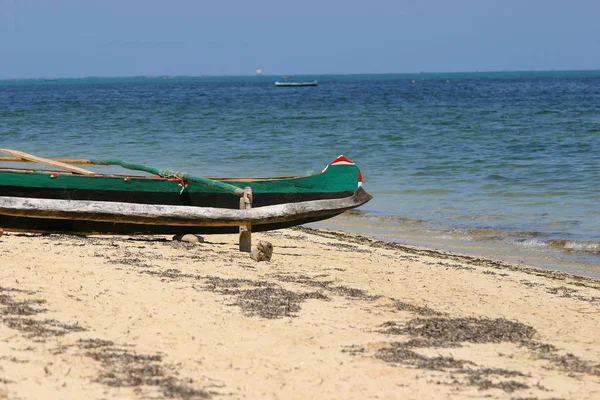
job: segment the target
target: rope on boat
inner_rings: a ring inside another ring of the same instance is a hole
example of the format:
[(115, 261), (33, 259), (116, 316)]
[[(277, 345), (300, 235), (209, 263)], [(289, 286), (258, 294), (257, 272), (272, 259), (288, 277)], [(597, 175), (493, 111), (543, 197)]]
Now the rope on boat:
[(171, 179), (175, 178), (184, 181), (192, 182), (206, 187), (233, 194), (242, 197), (244, 190), (233, 185), (218, 181), (196, 176), (181, 172), (169, 170), (169, 169), (162, 170), (144, 165), (130, 163), (116, 159), (110, 159), (108, 160), (89, 160), (90, 164), (103, 165), (117, 165), (127, 169), (147, 172), (164, 178)]

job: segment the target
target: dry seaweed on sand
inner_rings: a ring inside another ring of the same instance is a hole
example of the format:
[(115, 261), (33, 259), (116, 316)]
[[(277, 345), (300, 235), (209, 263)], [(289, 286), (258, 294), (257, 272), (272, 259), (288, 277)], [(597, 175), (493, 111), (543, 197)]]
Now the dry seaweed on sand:
[(285, 317), (293, 317), (301, 309), (300, 304), (309, 299), (329, 300), (326, 296), (319, 292), (296, 293), (276, 286), (269, 282), (260, 281), (256, 282), (248, 280), (228, 279), (212, 277), (205, 288), (222, 294), (235, 296), (236, 298), (232, 304), (240, 307), (246, 315), (271, 319)]
[(571, 374), (585, 374), (597, 376), (600, 376), (600, 364), (593, 364), (582, 359), (570, 353), (560, 354), (558, 349), (554, 346), (550, 344), (542, 343), (533, 341), (522, 345), (530, 350), (534, 351), (539, 359), (547, 360), (558, 368)]
[(305, 275), (301, 275), (297, 276), (280, 274), (276, 274), (272, 277), (280, 281), (285, 282), (295, 283), (307, 286), (313, 287), (317, 287), (324, 290), (329, 290), (329, 286), (334, 282), (330, 280), (324, 281), (309, 277)]
[(81, 332), (87, 330), (78, 324), (66, 324), (53, 319), (37, 320), (30, 318), (8, 317), (10, 318), (3, 318), (2, 322), (10, 328), (18, 330), (24, 333), (27, 338), (43, 338), (53, 336), (61, 336), (73, 332)]
[(327, 246), (334, 247), (339, 249), (351, 251), (361, 253), (370, 253), (374, 252), (372, 250), (368, 249), (361, 248), (356, 245), (351, 244), (338, 241), (339, 242), (326, 243)]
[(453, 379), (451, 384), (463, 386), (475, 386), (480, 390), (499, 389), (508, 393), (529, 388), (528, 384), (519, 380), (504, 378), (522, 378), (527, 376), (523, 372), (498, 368), (477, 368), (476, 364), (467, 360), (458, 360), (451, 356), (428, 357), (411, 349), (430, 347), (439, 348), (461, 346), (461, 343), (491, 343), (508, 342), (515, 343), (537, 353), (538, 358), (547, 360), (556, 367), (571, 374), (584, 374), (600, 376), (600, 364), (594, 365), (580, 359), (572, 354), (560, 355), (556, 346), (534, 341), (535, 329), (522, 323), (501, 318), (494, 319), (478, 318), (446, 318), (434, 317), (432, 318), (415, 318), (403, 324), (390, 321), (381, 325), (381, 333), (392, 335), (407, 335), (411, 339), (401, 342), (393, 342), (379, 348), (373, 355), (358, 346), (353, 346), (350, 354), (371, 356), (392, 364), (410, 366), (416, 368), (451, 372)]
[(593, 365), (581, 359), (570, 353), (563, 355), (553, 354), (549, 359), (552, 363), (561, 369), (570, 373), (580, 373), (597, 376), (600, 376), (600, 364)]
[(177, 281), (184, 279), (195, 279), (197, 280), (203, 278), (199, 275), (187, 274), (182, 273), (180, 270), (173, 268), (158, 271), (148, 270), (143, 270), (138, 273), (145, 274), (162, 278), (169, 279)]
[(438, 347), (460, 347), (462, 342), (479, 343), (496, 343), (501, 342), (528, 343), (536, 332), (533, 328), (519, 322), (509, 321), (502, 318), (495, 319), (475, 318), (448, 318), (435, 317), (431, 318), (416, 318), (409, 321), (405, 324), (398, 324), (394, 322), (383, 323), (381, 333), (399, 335), (409, 335), (411, 339), (404, 342), (393, 342), (388, 345), (377, 350), (374, 357), (389, 363), (411, 366), (415, 368), (450, 372), (455, 375), (452, 384), (463, 386), (475, 386), (481, 390), (500, 389), (508, 393), (518, 390), (530, 388), (527, 384), (519, 381), (501, 379), (508, 377), (523, 377), (524, 373), (497, 368), (474, 368), (476, 364), (467, 360), (461, 360), (446, 356), (428, 357), (411, 350), (411, 348)]
[(46, 338), (54, 336), (62, 336), (72, 332), (79, 332), (87, 330), (78, 324), (69, 324), (58, 321), (54, 319), (35, 319), (30, 317), (47, 311), (47, 309), (35, 307), (46, 303), (46, 301), (41, 299), (33, 299), (17, 300), (5, 293), (15, 293), (31, 295), (36, 292), (13, 288), (0, 287), (0, 318), (0, 322), (10, 328), (24, 333), (25, 337), (39, 341), (43, 341)]
[(466, 360), (458, 360), (453, 357), (445, 357), (441, 356), (433, 357), (427, 357), (416, 352), (408, 349), (399, 344), (392, 343), (390, 346), (380, 349), (376, 352), (375, 357), (380, 359), (389, 363), (399, 363), (407, 365), (411, 365), (421, 369), (442, 370), (450, 368), (456, 369), (460, 369), (467, 364), (475, 365), (471, 362)]
[(398, 300), (394, 300), (394, 306), (396, 310), (412, 312), (424, 316), (441, 316), (446, 314), (437, 311), (429, 307), (425, 306), (416, 306), (412, 304), (404, 302)]
[(481, 374), (473, 374), (467, 376), (466, 383), (470, 386), (476, 386), (479, 390), (500, 389), (507, 393), (511, 393), (518, 390), (528, 389), (530, 386), (524, 383), (513, 380), (502, 380), (495, 382), (485, 377), (487, 375)]
[[(471, 368), (477, 365), (469, 360), (463, 360), (457, 359), (452, 356), (444, 356), (428, 357), (407, 348), (406, 343), (398, 342), (394, 342), (388, 346), (379, 349), (374, 355), (374, 357), (391, 364), (402, 365), (422, 369), (446, 372), (451, 372), (453, 376), (452, 384), (462, 386), (474, 386), (481, 390), (486, 390), (494, 388), (500, 389), (508, 393), (523, 389), (529, 388), (528, 384), (512, 380), (504, 380), (501, 378), (510, 377), (524, 377), (525, 375), (519, 371), (509, 370), (498, 368), (481, 368), (477, 369)], [(362, 353), (354, 348), (353, 355)], [(461, 377), (461, 379), (457, 379), (457, 375)], [(494, 376), (494, 380), (490, 379)]]
[(95, 381), (113, 387), (140, 387), (144, 386), (157, 387), (165, 398), (196, 399), (208, 399), (217, 393), (192, 387), (193, 379), (182, 380), (175, 377), (176, 372), (174, 367), (164, 363), (161, 354), (138, 354), (117, 347), (113, 342), (99, 339), (87, 339), (78, 341), (79, 348), (85, 351), (85, 356), (101, 363), (102, 370)]
[(17, 292), (29, 294), (33, 294), (31, 292), (27, 292), (17, 289), (0, 287), (0, 307), (0, 315), (12, 315), (29, 316), (48, 311), (44, 308), (34, 307), (44, 304), (45, 300), (38, 299), (16, 300), (10, 295), (2, 293), (5, 292)]
[(394, 342), (398, 345), (400, 345), (405, 348), (458, 348), (463, 346), (459, 343), (455, 342), (450, 342), (438, 339), (414, 338), (404, 342)]
[(376, 296), (368, 295), (364, 290), (345, 286), (332, 286), (333, 281), (321, 281), (304, 275), (296, 276), (277, 274), (272, 276), (278, 280), (284, 282), (296, 283), (299, 284), (312, 287), (317, 287), (321, 289), (337, 295), (352, 299), (375, 300), (381, 296)]
[(402, 334), (440, 340), (444, 342), (455, 342), (488, 343), (509, 342), (518, 343), (530, 340), (536, 332), (534, 328), (521, 323), (507, 320), (503, 318), (492, 319), (468, 317), (466, 318), (416, 318), (403, 325), (399, 325), (393, 322), (388, 322), (382, 325), (382, 333), (391, 334)]
[(266, 281), (255, 281), (247, 279), (231, 278), (185, 274), (176, 269), (156, 271), (145, 270), (139, 272), (141, 273), (177, 281), (184, 279), (193, 279), (204, 283), (201, 289), (229, 296), (235, 296), (234, 300), (230, 305), (239, 306), (247, 316), (257, 316), (270, 319), (286, 317), (295, 317), (301, 308), (300, 304), (309, 299), (330, 300), (327, 296), (319, 292), (295, 292), (284, 289), (274, 283)]
[(9, 296), (0, 295), (0, 304), (6, 306), (0, 310), (0, 315), (22, 315), (29, 316), (48, 311), (42, 308), (33, 307), (33, 305), (38, 305), (46, 303), (44, 300), (37, 300), (15, 301), (6, 301), (5, 297)]
[(256, 281), (248, 279), (234, 278), (225, 278), (214, 276), (204, 276), (205, 284), (204, 288), (210, 291), (213, 291), (221, 293), (227, 293), (227, 289), (239, 289), (245, 287), (273, 287), (277, 285), (271, 282), (263, 281)]
[(561, 297), (572, 297), (573, 293), (579, 292), (575, 289), (568, 288), (564, 286), (562, 286), (558, 287), (546, 288), (547, 293), (555, 294), (559, 295)]
[(297, 293), (280, 288), (258, 288), (254, 289), (240, 290), (237, 294), (237, 298), (234, 304), (242, 308), (247, 315), (257, 315), (263, 318), (277, 318), (295, 316), (300, 310), (300, 304), (306, 300), (310, 299), (329, 300), (326, 296), (318, 292), (302, 293)]

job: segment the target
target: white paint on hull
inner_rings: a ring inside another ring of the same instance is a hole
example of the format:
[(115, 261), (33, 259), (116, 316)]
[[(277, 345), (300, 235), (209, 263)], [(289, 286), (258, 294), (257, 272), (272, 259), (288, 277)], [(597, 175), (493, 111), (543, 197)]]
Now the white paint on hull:
[(181, 206), (78, 200), (43, 199), (0, 196), (0, 215), (34, 218), (77, 220), (104, 222), (161, 225), (174, 226), (234, 226), (244, 224), (259, 224), (285, 222), (320, 216), (335, 215), (343, 211), (357, 207), (373, 198), (360, 187), (352, 196), (346, 198), (309, 201), (260, 207), (242, 210), (205, 207)]

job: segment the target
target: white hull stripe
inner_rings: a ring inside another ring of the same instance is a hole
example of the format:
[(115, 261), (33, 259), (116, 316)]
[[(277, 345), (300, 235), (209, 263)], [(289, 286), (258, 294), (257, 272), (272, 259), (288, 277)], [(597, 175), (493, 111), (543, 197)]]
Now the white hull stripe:
[(352, 196), (339, 199), (330, 199), (291, 203), (260, 207), (244, 210), (203, 207), (163, 205), (155, 205), (132, 203), (71, 200), (42, 199), (13, 197), (0, 197), (0, 215), (54, 219), (67, 219), (122, 223), (145, 224), (158, 224), (174, 226), (226, 226), (239, 225), (243, 223), (270, 223), (290, 221), (317, 216), (340, 213), (348, 209), (355, 208), (372, 198), (362, 189), (358, 189)]

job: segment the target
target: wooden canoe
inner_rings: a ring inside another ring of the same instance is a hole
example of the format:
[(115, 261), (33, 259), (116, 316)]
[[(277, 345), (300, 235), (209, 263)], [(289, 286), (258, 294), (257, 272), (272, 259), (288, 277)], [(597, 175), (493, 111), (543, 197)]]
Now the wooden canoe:
[[(0, 168), (0, 227), (7, 231), (90, 234), (178, 234), (191, 233), (202, 234), (239, 232), (241, 226), (256, 232), (277, 229), (327, 219), (362, 205), (372, 198), (362, 187), (362, 176), (356, 165), (343, 156), (336, 158), (322, 172), (308, 176), (267, 178), (202, 178), (183, 173), (131, 164), (117, 160), (47, 159), (12, 150), (0, 149), (12, 157), (0, 157), (0, 161), (16, 163), (29, 162), (42, 163), (52, 166), (52, 170), (13, 167)], [(152, 175), (132, 174), (102, 174), (74, 165), (119, 165), (133, 170), (148, 172)]]

